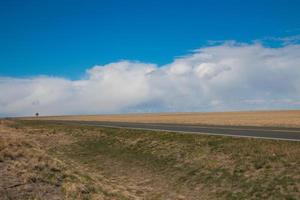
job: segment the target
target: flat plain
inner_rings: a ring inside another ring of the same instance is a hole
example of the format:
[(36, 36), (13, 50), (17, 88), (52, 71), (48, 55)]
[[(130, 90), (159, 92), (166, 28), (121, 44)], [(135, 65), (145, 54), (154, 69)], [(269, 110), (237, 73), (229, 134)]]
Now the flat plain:
[[(102, 121), (125, 122), (131, 122), (154, 123), (167, 123), (190, 124), (217, 125), (236, 126), (253, 126), (276, 127), (293, 127), (300, 128), (300, 110), (284, 110), (282, 111), (259, 111), (237, 112), (222, 112), (200, 113), (157, 113), (141, 114), (107, 115), (98, 115), (56, 116), (40, 117), (40, 119), (49, 120), (67, 120), (90, 121)], [(29, 117), (28, 119), (33, 119)]]

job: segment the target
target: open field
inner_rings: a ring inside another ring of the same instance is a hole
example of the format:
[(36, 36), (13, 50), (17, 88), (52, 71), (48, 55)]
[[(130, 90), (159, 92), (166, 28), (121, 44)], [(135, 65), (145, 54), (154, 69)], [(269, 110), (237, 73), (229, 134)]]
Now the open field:
[(118, 122), (96, 121), (67, 121), (58, 120), (54, 121), (46, 121), (49, 123), (60, 125), (79, 125), (97, 127), (121, 128), (125, 128), (133, 130), (156, 131), (173, 132), (185, 134), (213, 135), (219, 136), (242, 137), (260, 138), (267, 139), (279, 140), (300, 141), (300, 128), (274, 127), (264, 127), (242, 126), (225, 126), (203, 125), (178, 124), (152, 123), (145, 123), (123, 122)]
[(193, 124), (216, 125), (222, 125), (245, 126), (258, 126), (281, 127), (300, 127), (300, 110), (293, 110), (289, 111), (266, 111), (232, 112), (206, 113), (164, 113), (142, 114), (111, 115), (103, 115), (69, 116), (58, 116), (40, 117), (40, 119), (49, 120), (68, 120), (91, 121), (104, 121), (127, 122), (134, 122), (157, 123), (176, 123)]
[(1, 121), (0, 130), (0, 178), (0, 191), (2, 199), (67, 199), (192, 199), (300, 199), (300, 142), (262, 140), (247, 138), (235, 138), (215, 136), (189, 135), (174, 133), (145, 131), (110, 128), (89, 127), (78, 125), (56, 125), (41, 121)]

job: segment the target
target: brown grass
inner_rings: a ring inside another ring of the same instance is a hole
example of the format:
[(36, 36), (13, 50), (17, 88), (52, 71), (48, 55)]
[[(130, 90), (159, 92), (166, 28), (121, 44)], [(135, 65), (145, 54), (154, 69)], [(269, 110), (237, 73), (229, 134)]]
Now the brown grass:
[[(82, 173), (83, 169), (69, 161), (60, 159), (59, 154), (56, 149), (75, 142), (74, 138), (70, 137), (64, 133), (42, 127), (25, 127), (15, 122), (0, 120), (0, 200), (21, 199), (45, 199), (50, 200), (67, 199), (95, 199), (99, 200), (122, 199), (120, 194), (115, 194), (112, 188), (104, 180), (100, 182), (96, 180), (88, 173)], [(56, 156), (50, 152), (57, 152)]]
[(56, 116), (42, 117), (39, 119), (50, 120), (70, 120), (93, 121), (111, 121), (134, 122), (159, 123), (179, 123), (194, 124), (217, 125), (231, 125), (238, 126), (236, 125), (249, 126), (259, 126), (282, 127), (300, 127), (300, 110), (292, 110), (290, 111), (260, 111), (238, 112), (198, 113), (165, 113), (143, 114), (112, 115), (85, 115), (79, 116)]
[[(3, 126), (8, 133), (0, 132), (2, 136), (16, 138), (12, 144), (4, 145), (6, 150), (0, 149), (0, 153), (9, 151), (4, 161), (5, 166), (11, 166), (11, 157), (19, 162), (24, 158), (28, 161), (32, 152), (41, 152), (33, 154), (34, 162), (25, 162), (21, 169), (26, 169), (24, 175), (32, 174), (44, 183), (50, 183), (46, 188), (44, 184), (42, 189), (30, 192), (34, 196), (45, 190), (63, 199), (175, 199), (202, 200), (227, 199), (288, 199), (293, 200), (300, 199), (300, 142), (277, 141), (246, 138), (237, 138), (183, 134), (134, 130), (78, 126), (72, 125), (57, 125), (42, 121), (19, 121)], [(13, 167), (13, 173), (7, 172), (6, 177), (18, 178), (19, 168)], [(23, 194), (24, 188), (17, 186), (17, 194)], [(31, 150), (21, 156), (18, 154), (24, 152), (25, 147)], [(29, 144), (24, 147), (18, 144), (22, 141)], [(2, 184), (9, 185), (9, 180), (3, 179)], [(48, 174), (52, 174), (50, 181)], [(58, 169), (53, 172), (52, 168)]]

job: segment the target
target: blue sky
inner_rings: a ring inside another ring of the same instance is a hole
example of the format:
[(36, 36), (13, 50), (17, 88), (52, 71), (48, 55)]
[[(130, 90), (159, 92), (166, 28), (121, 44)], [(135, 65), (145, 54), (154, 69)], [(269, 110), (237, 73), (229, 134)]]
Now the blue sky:
[[(125, 1), (107, 0), (103, 1), (59, 0), (29, 0), (25, 1), (19, 0), (0, 1), (0, 76), (23, 77), (42, 75), (60, 76), (72, 79), (82, 77), (87, 69), (97, 64), (101, 65), (122, 60), (138, 60), (145, 63), (155, 63), (159, 65), (170, 63), (174, 58), (190, 53), (190, 51), (207, 45), (209, 40), (235, 40), (241, 42), (250, 42), (257, 39), (261, 40), (270, 37), (286, 37), (300, 34), (300, 1), (283, 0), (221, 1), (193, 1), (189, 0), (155, 1), (131, 0)], [(268, 45), (277, 45), (270, 41)]]
[(11, 116), (32, 115), (37, 112), (44, 115), (123, 113), (148, 112), (230, 111), (249, 110), (300, 109), (300, 0), (257, 0), (241, 1), (233, 0), (223, 1), (219, 0), (201, 1), (184, 0), (180, 1), (136, 0), (96, 0), (6, 0), (0, 2), (0, 116)]

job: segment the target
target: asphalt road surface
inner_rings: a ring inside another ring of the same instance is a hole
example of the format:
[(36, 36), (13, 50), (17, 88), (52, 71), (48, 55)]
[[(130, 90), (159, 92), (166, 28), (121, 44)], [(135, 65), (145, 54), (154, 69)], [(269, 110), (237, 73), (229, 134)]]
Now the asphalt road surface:
[(161, 131), (175, 132), (186, 133), (200, 134), (211, 135), (216, 135), (238, 137), (247, 137), (268, 139), (281, 140), (300, 141), (300, 128), (293, 128), (259, 127), (235, 126), (223, 126), (201, 125), (175, 124), (157, 123), (143, 123), (115, 122), (93, 121), (60, 121), (49, 121), (53, 123), (76, 125), (82, 125), (89, 126), (106, 127), (121, 128), (146, 130)]

